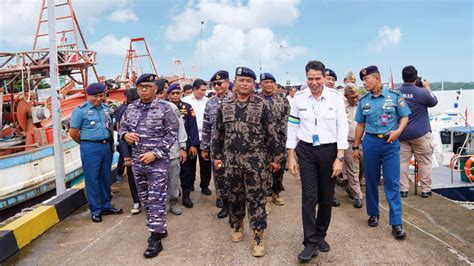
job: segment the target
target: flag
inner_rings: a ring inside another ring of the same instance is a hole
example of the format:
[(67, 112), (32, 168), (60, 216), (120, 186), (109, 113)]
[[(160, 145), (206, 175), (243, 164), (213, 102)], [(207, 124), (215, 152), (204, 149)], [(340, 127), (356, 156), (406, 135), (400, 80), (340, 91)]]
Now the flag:
[(466, 106), (465, 111), (465, 126), (468, 127), (469, 127), (469, 125), (468, 120), (469, 122), (468, 117), (468, 110)]
[(390, 68), (390, 76), (391, 88), (394, 89), (395, 89), (395, 87), (393, 75), (391, 67)]

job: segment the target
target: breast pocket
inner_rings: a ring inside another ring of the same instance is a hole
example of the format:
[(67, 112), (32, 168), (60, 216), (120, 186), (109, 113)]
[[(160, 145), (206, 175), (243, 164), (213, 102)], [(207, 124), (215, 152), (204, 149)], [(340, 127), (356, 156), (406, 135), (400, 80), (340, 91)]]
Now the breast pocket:
[(151, 129), (157, 131), (157, 130), (161, 130), (163, 127), (163, 120), (161, 119), (150, 119), (146, 120), (146, 126)]
[(85, 120), (84, 127), (88, 129), (94, 129), (100, 127), (100, 123), (98, 115), (94, 113), (95, 114), (89, 114), (87, 115)]
[(372, 109), (364, 109), (362, 112), (363, 116), (364, 115), (366, 122), (375, 122), (377, 121), (376, 112)]
[(337, 117), (337, 113), (335, 109), (329, 109), (325, 111), (322, 115), (323, 118), (327, 120), (335, 120)]

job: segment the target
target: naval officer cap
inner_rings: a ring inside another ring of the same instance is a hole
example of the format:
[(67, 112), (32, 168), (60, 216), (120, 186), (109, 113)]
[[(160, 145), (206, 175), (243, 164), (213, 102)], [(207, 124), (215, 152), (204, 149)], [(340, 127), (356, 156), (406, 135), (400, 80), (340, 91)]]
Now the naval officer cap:
[(379, 70), (378, 70), (377, 66), (373, 65), (367, 67), (362, 69), (359, 74), (360, 75), (360, 79), (362, 80), (367, 76), (376, 73), (380, 74)]
[(251, 69), (246, 67), (237, 67), (235, 76), (247, 77), (254, 78), (252, 79), (256, 80), (256, 76), (255, 72)]
[(329, 76), (333, 77), (337, 82), (337, 77), (336, 73), (332, 70), (328, 68), (326, 68), (325, 72), (325, 76)]
[(178, 83), (174, 83), (170, 85), (169, 86), (167, 90), (167, 94), (168, 94), (174, 90), (180, 90), (180, 84)]
[(229, 73), (227, 71), (223, 70), (220, 70), (218, 71), (212, 76), (210, 80), (211, 82), (219, 80), (225, 80), (229, 79)]
[(88, 95), (95, 95), (100, 94), (105, 92), (106, 86), (104, 84), (98, 83), (91, 83), (86, 89), (87, 96)]
[(264, 81), (265, 80), (271, 80), (275, 82), (276, 82), (276, 80), (274, 76), (270, 73), (263, 73), (261, 74), (260, 75), (260, 82)]
[(136, 81), (136, 85), (137, 87), (140, 83), (147, 82), (154, 82), (156, 80), (156, 76), (155, 74), (147, 73), (143, 73)]

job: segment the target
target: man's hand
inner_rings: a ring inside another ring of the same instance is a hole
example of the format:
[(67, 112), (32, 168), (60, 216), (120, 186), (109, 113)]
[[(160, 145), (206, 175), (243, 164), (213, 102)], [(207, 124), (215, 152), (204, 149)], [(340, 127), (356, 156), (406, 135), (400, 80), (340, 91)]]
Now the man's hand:
[(181, 149), (180, 148), (179, 155), (179, 156), (181, 163), (185, 162), (187, 158), (187, 154), (185, 150)]
[(427, 90), (431, 91), (430, 84), (428, 80), (424, 79), (421, 81), (421, 82), (423, 86), (423, 88), (427, 89)]
[(357, 150), (353, 150), (353, 157), (355, 160), (359, 160), (360, 156), (359, 149), (355, 149)]
[(393, 131), (391, 131), (388, 133), (390, 136), (387, 140), (386, 142), (391, 143), (397, 140), (401, 133), (397, 130)]
[(223, 163), (222, 160), (214, 160), (214, 167), (215, 169), (219, 169), (223, 167)]
[(139, 159), (142, 163), (147, 164), (148, 164), (154, 161), (156, 158), (155, 154), (151, 152), (147, 152), (143, 154), (141, 154), (139, 155)]
[(132, 161), (130, 157), (125, 157), (124, 160), (124, 165), (128, 167), (130, 167), (132, 163)]
[(339, 159), (335, 158), (337, 159), (334, 161), (332, 166), (333, 170), (331, 177), (336, 177), (340, 175), (342, 171), (343, 161), (342, 163)]
[(191, 146), (189, 150), (190, 154), (191, 154), (191, 158), (193, 159), (197, 157), (198, 153), (197, 148), (195, 146)]
[(278, 172), (276, 171), (280, 170), (280, 163), (276, 162), (271, 162), (270, 164), (270, 168), (272, 171), (273, 172)]
[(288, 165), (289, 170), (292, 175), (296, 177), (298, 173), (299, 169), (298, 170), (298, 165), (295, 159), (293, 158), (289, 158)]
[(139, 140), (139, 135), (136, 133), (126, 133), (124, 136), (124, 140), (128, 143), (126, 144), (132, 145), (136, 142), (140, 141)]
[(209, 152), (204, 150), (201, 151), (201, 156), (202, 156), (204, 160), (208, 160), (209, 158)]

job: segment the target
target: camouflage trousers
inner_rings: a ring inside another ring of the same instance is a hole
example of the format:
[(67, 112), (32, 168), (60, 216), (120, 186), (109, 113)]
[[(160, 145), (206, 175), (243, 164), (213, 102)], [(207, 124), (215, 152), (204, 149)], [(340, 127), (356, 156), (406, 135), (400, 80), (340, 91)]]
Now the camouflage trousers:
[(225, 170), (225, 177), (228, 183), (229, 201), (230, 212), (229, 221), (231, 227), (234, 227), (245, 219), (246, 205), (249, 216), (250, 228), (253, 229), (265, 229), (267, 226), (267, 218), (265, 210), (265, 181), (261, 171), (257, 171), (249, 169), (244, 169), (232, 167), (227, 167)]
[(277, 194), (284, 190), (283, 183), (283, 176), (285, 171), (286, 163), (286, 159), (283, 159), (280, 163), (280, 167), (282, 168), (276, 172), (272, 172), (270, 168), (266, 168), (264, 174), (266, 178), (266, 194), (267, 196), (271, 196), (273, 192), (274, 193), (278, 193)]
[(141, 202), (144, 207), (148, 224), (148, 229), (150, 232), (165, 233), (167, 229), (166, 218), (166, 207), (167, 185), (169, 160), (158, 159), (150, 164), (144, 166), (137, 158), (133, 158), (132, 170), (135, 176), (137, 191)]
[(215, 169), (213, 166), (213, 160), (211, 163), (214, 182), (214, 183), (216, 190), (217, 199), (227, 201), (229, 197), (228, 193), (227, 184), (225, 176), (225, 172), (224, 169)]

